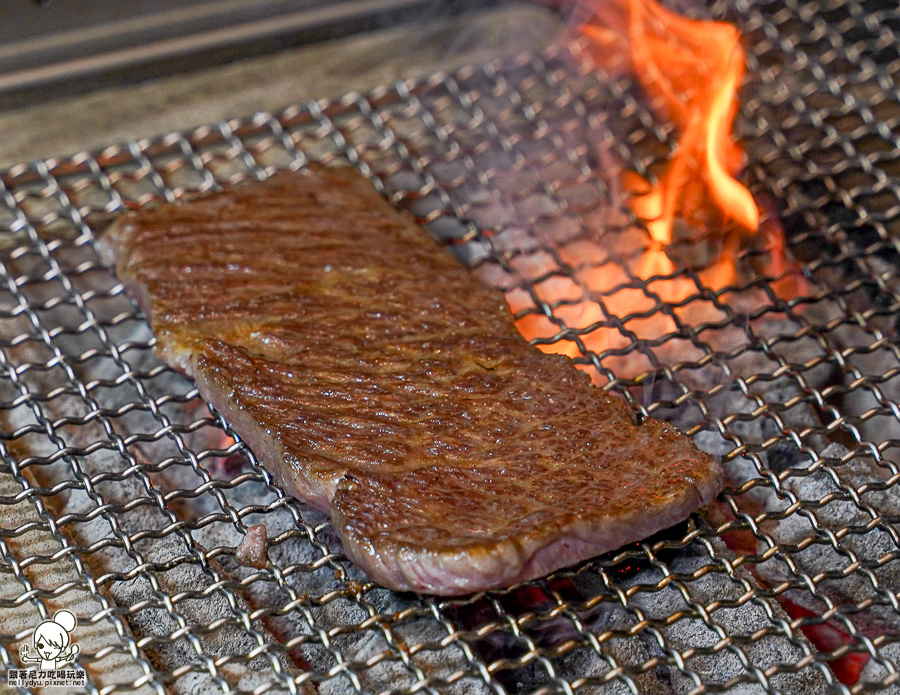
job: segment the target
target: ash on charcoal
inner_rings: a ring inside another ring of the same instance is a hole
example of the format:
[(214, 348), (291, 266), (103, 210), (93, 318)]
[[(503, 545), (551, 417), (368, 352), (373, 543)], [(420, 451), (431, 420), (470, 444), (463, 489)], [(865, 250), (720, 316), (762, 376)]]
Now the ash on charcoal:
[[(727, 388), (705, 398), (710, 414), (723, 423), (724, 431), (708, 426), (694, 436), (695, 443), (700, 449), (725, 458), (738, 447), (739, 443), (749, 449), (747, 455), (727, 460), (723, 465), (728, 488), (739, 489), (752, 480), (761, 483), (743, 492), (740, 496), (741, 508), (748, 513), (757, 514), (765, 509), (774, 491), (766, 477), (771, 473), (779, 474), (788, 469), (808, 467), (810, 460), (809, 455), (800, 450), (787, 433), (792, 432), (809, 447), (824, 446), (822, 437), (814, 434), (801, 438), (798, 433), (822, 428), (812, 404), (802, 399), (790, 409), (782, 409), (777, 406), (801, 395), (798, 387), (784, 378), (769, 383), (758, 401), (736, 388)], [(672, 413), (666, 418), (682, 430), (697, 424), (687, 419), (690, 415), (685, 408)], [(760, 413), (760, 408), (773, 407), (772, 412)]]
[[(156, 690), (151, 683), (134, 689), (129, 685), (144, 677), (147, 662), (142, 653), (132, 654), (126, 646), (116, 647), (124, 639), (134, 645), (134, 637), (119, 617), (105, 614), (102, 601), (110, 599), (108, 595), (85, 584), (76, 564), (66, 555), (61, 540), (46, 528), (31, 500), (22, 500), (16, 504), (5, 504), (0, 521), (0, 536), (5, 538), (0, 559), (0, 598), (3, 602), (3, 628), (7, 636), (31, 635), (35, 626), (61, 609), (67, 609), (78, 618), (77, 638), (80, 653), (75, 665), (87, 671), (88, 683), (96, 689), (127, 688), (136, 695), (148, 695)], [(21, 486), (6, 472), (0, 474), (0, 496), (11, 498), (21, 491)], [(23, 591), (39, 594), (46, 592), (45, 598), (24, 602), (20, 601)], [(33, 560), (56, 556), (56, 561), (49, 565)], [(26, 525), (31, 526), (31, 531), (22, 534), (18, 531)], [(102, 651), (107, 654), (100, 658), (93, 656)], [(7, 642), (11, 651), (16, 652), (15, 647)], [(62, 592), (58, 591), (63, 585), (68, 588)], [(20, 645), (30, 640), (19, 641)]]
[(726, 439), (718, 430), (704, 429), (696, 433), (693, 438), (695, 444), (699, 449), (717, 457), (723, 457), (729, 454), (737, 448), (737, 444), (733, 441)]
[[(781, 550), (782, 558), (777, 555), (757, 566), (758, 575), (767, 583), (776, 584), (786, 581), (803, 589), (786, 563), (787, 558), (807, 577), (816, 577), (816, 596), (806, 591), (790, 591), (786, 598), (817, 614), (826, 607), (821, 597), (826, 597), (839, 607), (839, 614), (863, 634), (870, 636), (886, 635), (900, 636), (900, 613), (895, 606), (896, 600), (895, 588), (900, 586), (900, 549), (896, 521), (900, 516), (900, 496), (895, 486), (879, 485), (882, 469), (873, 460), (861, 455), (848, 458), (850, 451), (838, 444), (832, 444), (822, 452), (817, 463), (807, 470), (785, 478), (781, 485), (793, 498), (771, 496), (768, 511), (773, 515), (782, 514), (798, 499), (804, 506), (776, 522), (767, 522), (764, 528)], [(863, 609), (857, 608), (868, 602), (873, 604)], [(762, 544), (760, 550), (768, 550), (768, 544)], [(836, 538), (840, 538), (840, 546), (836, 547)]]
[[(704, 400), (711, 414), (726, 421), (727, 431), (749, 444), (759, 444), (776, 437), (784, 435), (785, 428), (799, 432), (818, 426), (818, 419), (813, 409), (813, 402), (792, 379), (784, 377), (767, 381), (759, 381), (748, 394), (736, 387), (726, 388)], [(795, 401), (794, 405), (788, 408), (784, 404)]]
[[(335, 633), (331, 646), (336, 652), (349, 657), (349, 670), (354, 679), (342, 674), (319, 682), (319, 692), (328, 695), (340, 695), (359, 692), (359, 687), (366, 692), (381, 692), (395, 688), (412, 687), (421, 680), (431, 683), (443, 693), (487, 693), (489, 689), (473, 667), (463, 649), (452, 640), (447, 644), (448, 631), (429, 611), (421, 608), (418, 600), (408, 600), (378, 588), (354, 599), (339, 596), (319, 605), (311, 605), (308, 610), (317, 628)], [(335, 655), (324, 649), (307, 651), (312, 667), (326, 673), (338, 663)], [(365, 621), (375, 615), (395, 616), (403, 612), (410, 616), (399, 622), (389, 616), (365, 629), (345, 630), (346, 634), (341, 634), (340, 626), (347, 628)]]
[(846, 329), (842, 333), (842, 349), (860, 351), (847, 357), (852, 369), (845, 377), (847, 392), (842, 399), (840, 409), (843, 415), (854, 423), (863, 440), (880, 446), (885, 460), (895, 465), (900, 464), (900, 447), (896, 444), (900, 439), (900, 422), (894, 404), (900, 402), (900, 358), (894, 343), (871, 351), (869, 347), (874, 341), (873, 336), (867, 332)]
[[(643, 695), (670, 695), (672, 691), (665, 673), (659, 669), (638, 673), (638, 669), (655, 656), (653, 645), (640, 638), (612, 636), (595, 646), (580, 635), (570, 617), (563, 616), (538, 628), (539, 634), (527, 633), (540, 652), (553, 646), (568, 643), (572, 646), (559, 656), (548, 659), (552, 669), (552, 674), (545, 663), (533, 661), (524, 668), (516, 670), (509, 678), (514, 684), (516, 693), (529, 693), (544, 687), (552, 687), (554, 680), (565, 680), (570, 686), (585, 678), (588, 682), (576, 692), (588, 695), (624, 695), (633, 693), (635, 688)], [(624, 635), (635, 627), (636, 619), (622, 606), (614, 603), (605, 601), (579, 617), (586, 632), (596, 637), (608, 631)], [(623, 668), (624, 675), (605, 678), (614, 668)], [(506, 639), (511, 642), (517, 641), (513, 635), (507, 633)]]
[[(386, 623), (387, 633), (377, 627), (355, 635), (353, 643), (342, 646), (351, 646), (356, 666), (354, 670), (365, 692), (381, 692), (394, 689), (412, 688), (421, 681), (430, 683), (449, 695), (486, 694), (491, 691), (481, 678), (476, 676), (461, 647), (452, 641), (447, 646), (440, 646), (448, 634), (444, 626), (423, 612), (420, 617), (392, 625)], [(319, 691), (325, 695), (340, 695), (358, 692), (345, 680), (333, 679), (320, 684)], [(414, 648), (423, 644), (431, 646), (411, 654)], [(449, 679), (457, 682), (445, 685)], [(460, 674), (470, 674), (459, 679)], [(364, 666), (367, 662), (375, 665)], [(395, 613), (389, 610), (386, 614)]]
[[(222, 591), (209, 591), (212, 581), (180, 538), (170, 537), (158, 540), (145, 555), (145, 562), (170, 568), (146, 576), (139, 576), (116, 587), (113, 592), (120, 605), (134, 606), (146, 601), (149, 607), (134, 611), (129, 616), (132, 629), (139, 638), (153, 639), (147, 649), (155, 658), (157, 669), (169, 671), (186, 664), (198, 664), (198, 672), (190, 673), (183, 682), (176, 682), (176, 690), (188, 692), (219, 692), (222, 686), (197, 663), (203, 654), (219, 657), (227, 656), (236, 657), (237, 661), (220, 668), (218, 677), (240, 688), (252, 689), (277, 680), (273, 672), (272, 656), (258, 656), (247, 661), (244, 656), (259, 646), (264, 630), (260, 624), (255, 625), (252, 632), (246, 630), (236, 617), (228, 597)], [(181, 600), (176, 606), (176, 614), (160, 606), (160, 590), (170, 596), (191, 593), (200, 598)], [(173, 641), (171, 636), (181, 629), (181, 620), (194, 627), (192, 640), (185, 636)], [(220, 620), (225, 620), (215, 631), (210, 632), (200, 627)], [(237, 607), (245, 612), (247, 606)]]
[[(742, 601), (746, 593), (757, 586), (748, 573), (736, 571), (731, 576), (709, 553), (703, 544), (695, 542), (673, 553), (664, 566), (677, 579), (671, 582), (661, 566), (642, 570), (622, 585), (625, 589), (642, 585), (663, 588), (635, 593), (628, 601), (629, 609), (649, 620), (664, 621), (681, 611), (684, 616), (658, 629), (666, 647), (656, 649), (659, 656), (671, 662), (663, 667), (674, 693), (689, 693), (699, 682), (710, 685), (721, 685), (733, 681), (742, 693), (765, 693), (770, 688), (779, 692), (812, 694), (829, 692), (829, 686), (820, 668), (813, 664), (794, 670), (797, 663), (814, 653), (814, 649), (800, 633), (788, 637), (766, 611), (771, 611), (777, 620), (787, 620), (787, 616), (772, 601), (763, 606), (761, 599)], [(683, 670), (675, 666), (668, 651), (681, 653), (685, 665)], [(770, 668), (780, 671), (769, 678), (767, 683), (761, 682), (756, 674)], [(714, 543), (717, 555), (724, 557), (731, 555), (717, 539)], [(748, 637), (765, 628), (770, 633), (751, 642)], [(694, 650), (700, 653), (684, 658), (685, 653)], [(740, 654), (753, 670), (743, 666)]]
[[(288, 664), (277, 650), (248, 660), (246, 654), (273, 639), (257, 620), (246, 630), (244, 618), (250, 611), (244, 598), (230, 590), (212, 590), (217, 571), (214, 564), (202, 564), (198, 555), (204, 549), (190, 546), (173, 526), (174, 513), (162, 503), (150, 480), (154, 471), (191, 468), (176, 461), (182, 451), (167, 437), (155, 437), (126, 448), (133, 461), (122, 456), (97, 414), (101, 408), (107, 414), (132, 405), (139, 397), (125, 389), (93, 389), (94, 404), (75, 396), (62, 394), (41, 404), (42, 417), (57, 424), (57, 443), (47, 437), (10, 441), (18, 458), (40, 457), (54, 464), (29, 466), (28, 473), (42, 488), (52, 488), (74, 478), (82, 484), (68, 487), (67, 493), (47, 498), (56, 513), (71, 520), (59, 529), (79, 548), (102, 548), (104, 552), (88, 552), (81, 557), (94, 576), (107, 578), (103, 589), (117, 605), (130, 608), (123, 616), (137, 639), (146, 639), (143, 650), (158, 670), (170, 672), (189, 663), (196, 667), (173, 684), (173, 692), (221, 693), (225, 684), (250, 690), (267, 684), (275, 692), (284, 692), (277, 684), (286, 682), (276, 671), (274, 659), (282, 672)], [(114, 382), (121, 368), (109, 360), (80, 360), (75, 371), (82, 383)], [(156, 433), (161, 425), (147, 409), (129, 412), (127, 436), (139, 432)], [(51, 392), (58, 387), (59, 374), (37, 371), (27, 373), (23, 381), (36, 392)], [(13, 430), (36, 423), (34, 412), (26, 409), (4, 411), (5, 424)], [(206, 653), (233, 658), (213, 676), (208, 671), (191, 639)], [(16, 351), (16, 359), (34, 360), (33, 347), (22, 347)], [(155, 385), (166, 393), (179, 393), (172, 381), (157, 381)], [(183, 597), (170, 608), (166, 605), (163, 595)], [(107, 417), (112, 433), (124, 418)], [(194, 638), (172, 636), (187, 627)], [(71, 453), (66, 457), (57, 456), (63, 442)], [(205, 627), (216, 619), (224, 621), (213, 631)], [(144, 553), (141, 565), (136, 564), (135, 551)], [(97, 448), (96, 442), (110, 442), (106, 447)], [(83, 421), (72, 419), (83, 412)], [(122, 400), (125, 393), (133, 400)]]
[[(871, 684), (881, 695), (900, 695), (900, 642), (894, 641), (879, 648), (877, 657), (870, 659), (860, 676), (859, 684)], [(882, 690), (879, 686), (889, 679), (892, 684)]]

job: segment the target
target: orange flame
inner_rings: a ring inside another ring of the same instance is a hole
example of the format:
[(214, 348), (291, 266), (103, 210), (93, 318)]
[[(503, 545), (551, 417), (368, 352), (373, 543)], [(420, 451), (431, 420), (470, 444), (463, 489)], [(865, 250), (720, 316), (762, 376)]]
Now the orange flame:
[[(728, 341), (746, 340), (741, 330), (720, 334), (714, 328), (729, 320), (723, 304), (744, 312), (770, 301), (764, 290), (731, 290), (738, 282), (738, 234), (728, 233), (721, 239), (706, 238), (704, 253), (721, 244), (716, 259), (692, 273), (682, 273), (670, 256), (675, 220), (680, 218), (700, 230), (729, 220), (750, 232), (762, 231), (754, 241), (768, 252), (767, 272), (774, 275), (771, 286), (779, 297), (791, 297), (805, 282), (787, 257), (782, 230), (770, 217), (760, 230), (760, 212), (749, 191), (733, 177), (743, 164), (743, 153), (730, 134), (736, 107), (736, 92), (744, 73), (744, 58), (736, 28), (723, 23), (695, 21), (670, 12), (650, 0), (574, 0), (591, 11), (591, 19), (579, 28), (588, 39), (596, 63), (612, 74), (630, 71), (637, 75), (655, 110), (678, 129), (680, 143), (654, 186), (633, 172), (622, 173), (622, 187), (631, 194), (629, 204), (650, 235), (649, 245), (643, 229), (625, 224), (605, 241), (586, 238), (561, 246), (556, 259), (545, 253), (523, 254), (514, 262), (513, 273), (533, 284), (533, 296), (520, 286), (505, 293), (512, 312), (523, 314), (516, 323), (525, 337), (539, 340), (540, 349), (577, 357), (584, 351), (594, 352), (620, 379), (655, 373), (656, 365), (708, 360), (708, 355), (683, 327), (714, 331), (724, 350)], [(485, 281), (503, 286), (507, 279), (501, 274), (493, 278), (486, 269)], [(591, 367), (582, 365), (599, 385), (606, 378)], [(634, 350), (634, 337), (648, 341), (649, 350)], [(569, 329), (576, 339), (561, 339), (561, 329)], [(713, 299), (706, 290), (717, 291)]]
[(595, 16), (580, 29), (592, 42), (592, 54), (599, 65), (612, 72), (629, 69), (637, 75), (653, 106), (679, 129), (680, 136), (677, 150), (656, 185), (652, 187), (633, 175), (626, 188), (637, 194), (631, 203), (634, 213), (647, 222), (647, 229), (656, 243), (666, 245), (672, 241), (673, 221), (678, 214), (689, 221), (711, 203), (730, 219), (747, 230), (756, 231), (759, 224), (759, 211), (749, 191), (732, 177), (742, 165), (743, 153), (730, 136), (736, 105), (736, 93), (744, 72), (744, 56), (737, 29), (725, 23), (692, 20), (674, 13), (649, 0), (598, 0), (592, 7)]

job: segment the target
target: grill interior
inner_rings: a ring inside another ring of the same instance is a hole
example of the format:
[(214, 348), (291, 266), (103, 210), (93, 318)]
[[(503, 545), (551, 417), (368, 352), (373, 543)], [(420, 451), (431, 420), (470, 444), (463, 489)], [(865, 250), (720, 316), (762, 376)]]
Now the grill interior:
[[(857, 2), (737, 2), (692, 10), (697, 16), (729, 19), (741, 29), (749, 60), (737, 127), (750, 159), (743, 178), (766, 211), (763, 235), (742, 244), (738, 282), (710, 288), (701, 274), (719, 248), (711, 238), (685, 233), (671, 252), (694, 289), (676, 302), (666, 300), (663, 277), (639, 278), (628, 272), (629, 241), (639, 229), (616, 182), (623, 167), (652, 178), (675, 144), (675, 133), (651, 114), (635, 83), (598, 74), (575, 46), (346, 96), (64, 158), (26, 164), (2, 172), (0, 315), (0, 607), (4, 613), (0, 651), (5, 668), (19, 668), (18, 650), (39, 620), (67, 607), (80, 619), (74, 637), (93, 693), (797, 693), (900, 692), (900, 492), (900, 332), (898, 138), (900, 48), (892, 6)], [(664, 534), (522, 587), (453, 600), (397, 594), (378, 588), (344, 558), (326, 518), (285, 495), (218, 414), (202, 403), (192, 385), (151, 355), (154, 339), (143, 317), (96, 252), (95, 237), (120, 211), (186, 197), (312, 161), (355, 166), (478, 274), (506, 291), (521, 326), (539, 331), (538, 345), (570, 354), (602, 387), (614, 390), (647, 413), (673, 422), (724, 460), (730, 485), (717, 504)], [(269, 537), (268, 563), (261, 570), (238, 562), (236, 550), (248, 528), (263, 524)], [(778, 267), (771, 241), (781, 229), (794, 262)], [(620, 280), (598, 290), (581, 280), (614, 267)], [(642, 298), (624, 314), (613, 310), (622, 291)], [(597, 332), (622, 337), (597, 350)], [(641, 338), (646, 325), (665, 326), (653, 339)]]

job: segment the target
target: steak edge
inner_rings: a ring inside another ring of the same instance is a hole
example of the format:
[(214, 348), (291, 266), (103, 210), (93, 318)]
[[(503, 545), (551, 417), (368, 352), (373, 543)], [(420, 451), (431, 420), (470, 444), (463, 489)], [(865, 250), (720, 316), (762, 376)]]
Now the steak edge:
[(101, 240), (101, 252), (144, 308), (157, 337), (157, 351), (170, 364), (193, 377), (201, 395), (222, 413), (285, 490), (330, 513), (347, 555), (379, 583), (393, 589), (452, 596), (526, 581), (641, 539), (681, 521), (720, 492), (723, 473), (715, 460), (665, 423), (650, 419), (637, 426), (628, 405), (599, 389), (566, 357), (544, 354), (519, 336), (501, 293), (485, 287), (406, 216), (394, 210), (361, 175), (350, 169), (312, 166), (304, 173), (280, 173), (263, 182), (248, 183), (186, 203), (123, 214)]

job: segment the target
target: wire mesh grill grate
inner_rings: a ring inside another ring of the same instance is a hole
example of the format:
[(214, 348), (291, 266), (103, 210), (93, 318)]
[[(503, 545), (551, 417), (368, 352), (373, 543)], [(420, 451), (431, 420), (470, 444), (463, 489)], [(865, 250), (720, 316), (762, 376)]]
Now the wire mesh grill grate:
[[(0, 658), (11, 669), (36, 622), (66, 607), (79, 617), (76, 637), (92, 692), (221, 693), (742, 693), (893, 692), (899, 688), (900, 375), (896, 157), (900, 44), (890, 10), (853, 2), (751, 3), (740, 0), (711, 8), (740, 26), (750, 55), (739, 125), (750, 158), (746, 181), (766, 209), (763, 235), (742, 244), (736, 281), (713, 284), (704, 273), (719, 255), (721, 241), (685, 229), (670, 251), (680, 267), (675, 276), (640, 277), (632, 271), (647, 234), (627, 212), (619, 175), (626, 168), (651, 179), (676, 142), (672, 130), (653, 116), (633, 83), (605, 78), (574, 48), (441, 75), (146, 140), (13, 168), (1, 174), (0, 451), (0, 609), (4, 614)], [(669, 418), (726, 461), (730, 486), (717, 505), (665, 534), (519, 588), (452, 600), (394, 594), (373, 585), (343, 557), (326, 518), (284, 494), (217, 413), (202, 403), (192, 385), (152, 356), (153, 335), (123, 288), (96, 254), (95, 237), (120, 211), (179, 199), (311, 161), (354, 165), (486, 280), (504, 289), (521, 327), (543, 348), (567, 353), (596, 380), (654, 416)], [(265, 525), (270, 553), (263, 569), (242, 564), (236, 549), (250, 528)], [(780, 234), (797, 261), (777, 265)]]

